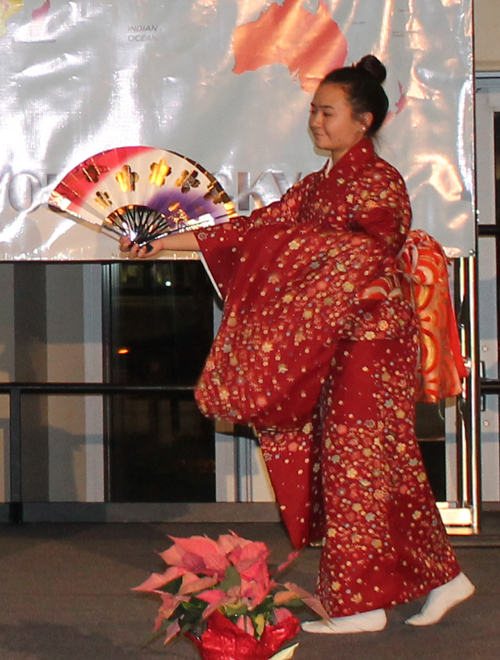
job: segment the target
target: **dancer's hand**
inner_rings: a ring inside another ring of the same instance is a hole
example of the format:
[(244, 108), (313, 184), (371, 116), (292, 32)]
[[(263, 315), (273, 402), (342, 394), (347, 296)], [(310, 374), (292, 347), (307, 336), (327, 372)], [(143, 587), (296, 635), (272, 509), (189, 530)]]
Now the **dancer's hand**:
[(140, 246), (132, 242), (126, 235), (119, 238), (120, 248), (121, 252), (128, 252), (129, 259), (140, 258), (146, 258), (155, 256), (156, 254), (164, 249), (163, 240), (161, 239), (154, 240), (144, 246)]

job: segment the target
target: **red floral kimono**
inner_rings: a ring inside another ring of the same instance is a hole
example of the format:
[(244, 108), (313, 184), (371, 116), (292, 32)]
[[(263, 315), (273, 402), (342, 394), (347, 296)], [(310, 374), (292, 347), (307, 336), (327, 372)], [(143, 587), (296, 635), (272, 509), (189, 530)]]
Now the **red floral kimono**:
[(419, 597), (456, 576), (460, 572), (428, 483), (414, 431), (419, 335), (414, 311), (401, 286), (398, 257), (410, 227), (411, 212), (405, 184), (397, 171), (375, 154), (370, 139), (357, 143), (335, 166), (307, 176), (287, 192), (281, 200), (229, 224), (196, 233), (205, 259), (226, 300), (223, 319), (195, 394), (203, 414), (255, 426), (285, 524), (296, 548), (324, 538), (318, 581), (318, 594), (330, 616), (343, 616), (379, 608), (387, 608)]

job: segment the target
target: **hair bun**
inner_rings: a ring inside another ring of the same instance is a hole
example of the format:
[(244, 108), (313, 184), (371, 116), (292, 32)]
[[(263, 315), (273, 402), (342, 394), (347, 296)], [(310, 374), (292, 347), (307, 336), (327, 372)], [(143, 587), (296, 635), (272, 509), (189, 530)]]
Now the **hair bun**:
[(374, 76), (377, 81), (381, 84), (385, 81), (386, 77), (386, 67), (373, 55), (370, 54), (363, 57), (359, 62), (355, 64), (355, 68), (362, 69), (366, 70)]

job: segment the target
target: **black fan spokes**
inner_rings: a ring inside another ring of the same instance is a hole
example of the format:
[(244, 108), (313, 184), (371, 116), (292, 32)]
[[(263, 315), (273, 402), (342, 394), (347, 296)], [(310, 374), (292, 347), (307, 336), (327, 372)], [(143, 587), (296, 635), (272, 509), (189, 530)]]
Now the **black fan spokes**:
[(128, 205), (115, 210), (106, 217), (107, 228), (114, 232), (128, 237), (132, 242), (142, 246), (156, 239), (164, 237), (172, 233), (198, 228), (199, 223), (196, 218), (189, 218), (185, 212), (176, 205), (174, 210), (167, 215), (145, 206), (137, 205)]
[[(167, 215), (145, 206), (137, 205), (128, 205), (115, 210), (106, 217), (106, 227), (114, 233), (128, 237), (134, 243), (143, 246), (154, 240), (163, 238), (173, 233), (181, 233), (187, 231), (191, 231), (215, 225), (219, 219), (226, 218), (228, 213), (223, 213), (216, 215), (207, 213), (202, 216), (189, 218), (184, 211), (175, 205), (175, 209)], [(210, 215), (211, 221), (207, 223), (207, 215)]]
[(169, 225), (168, 221), (165, 215), (157, 211), (146, 206), (136, 205), (128, 205), (117, 209), (107, 216), (106, 221), (112, 225), (109, 228), (113, 231), (115, 227), (121, 235), (129, 237), (132, 242), (142, 245), (154, 239), (159, 231), (164, 231)]

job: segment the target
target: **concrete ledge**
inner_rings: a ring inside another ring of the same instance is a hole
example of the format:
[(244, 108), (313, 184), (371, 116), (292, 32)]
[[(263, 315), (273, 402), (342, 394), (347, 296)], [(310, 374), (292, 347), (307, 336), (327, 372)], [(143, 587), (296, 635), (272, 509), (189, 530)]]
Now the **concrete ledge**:
[(274, 523), (280, 520), (276, 503), (263, 503), (24, 503), (22, 522), (77, 522), (98, 523), (102, 522), (115, 523), (211, 522), (227, 522), (231, 523), (264, 522)]

